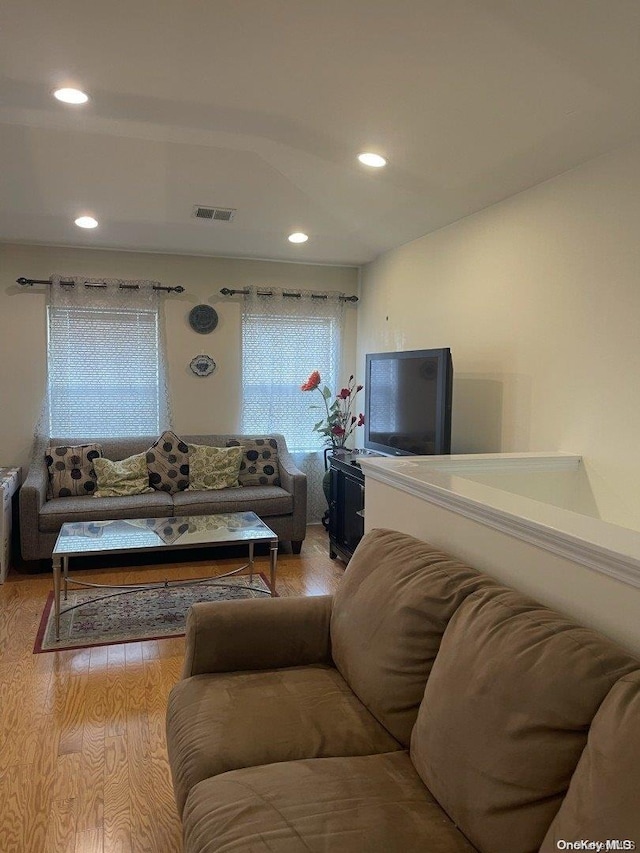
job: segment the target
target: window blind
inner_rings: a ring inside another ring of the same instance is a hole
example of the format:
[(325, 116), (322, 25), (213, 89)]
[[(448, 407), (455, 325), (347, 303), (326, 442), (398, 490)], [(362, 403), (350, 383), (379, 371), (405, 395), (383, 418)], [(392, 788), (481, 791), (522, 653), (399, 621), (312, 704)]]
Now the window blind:
[(144, 308), (118, 309), (48, 306), (48, 373), (49, 427), (51, 436), (88, 438), (133, 435), (156, 435), (160, 429), (159, 319), (157, 310)]
[[(286, 315), (274, 307), (274, 314), (252, 313), (250, 308), (244, 311), (242, 330), (242, 376), (243, 390), (242, 431), (250, 433), (268, 433), (274, 431), (284, 434), (290, 450), (311, 452), (320, 450), (324, 445), (323, 437), (313, 431), (313, 425), (326, 415), (319, 392), (301, 392), (300, 387), (315, 368), (322, 375), (322, 385), (328, 385), (335, 394), (339, 366), (341, 326), (338, 318), (312, 316), (302, 313), (297, 304), (295, 316)], [(313, 405), (320, 405), (317, 411), (309, 408)]]

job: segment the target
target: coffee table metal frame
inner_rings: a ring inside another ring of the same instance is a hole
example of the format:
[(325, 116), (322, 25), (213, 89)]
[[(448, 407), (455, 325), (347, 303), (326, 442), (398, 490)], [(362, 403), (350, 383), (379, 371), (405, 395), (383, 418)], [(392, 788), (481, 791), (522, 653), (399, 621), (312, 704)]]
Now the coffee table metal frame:
[[(55, 638), (59, 640), (60, 618), (62, 614), (90, 603), (139, 590), (203, 584), (236, 576), (248, 569), (249, 583), (253, 583), (254, 567), (254, 547), (256, 543), (269, 542), (270, 565), (268, 590), (252, 587), (252, 591), (276, 596), (276, 584), (278, 536), (255, 515), (260, 526), (254, 529), (241, 528), (244, 535), (235, 536), (230, 532), (229, 538), (200, 541), (177, 540), (167, 543), (160, 540), (157, 544), (132, 547), (85, 547), (75, 550), (67, 550), (60, 547), (70, 529), (78, 526), (74, 523), (63, 524), (52, 554), (54, 595)], [(69, 559), (74, 557), (189, 549), (236, 544), (248, 544), (248, 562), (233, 570), (220, 574), (196, 578), (125, 584), (103, 584), (69, 577)], [(67, 602), (69, 583), (84, 588), (113, 589), (118, 591), (96, 597), (67, 608), (61, 607), (61, 594)], [(232, 521), (234, 516), (248, 517), (254, 513), (223, 513), (210, 516), (180, 517), (166, 520), (174, 522), (188, 522), (190, 517), (203, 521), (207, 519), (220, 519)], [(141, 523), (148, 522), (157, 523), (164, 519), (119, 519), (106, 522), (93, 522), (94, 525), (103, 524)], [(218, 584), (222, 586), (232, 586), (232, 584)]]

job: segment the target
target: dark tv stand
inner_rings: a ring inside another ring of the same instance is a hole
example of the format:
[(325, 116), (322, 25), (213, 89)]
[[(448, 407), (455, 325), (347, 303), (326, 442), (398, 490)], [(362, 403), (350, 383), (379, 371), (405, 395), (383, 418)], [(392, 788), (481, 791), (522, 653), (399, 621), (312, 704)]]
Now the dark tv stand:
[(329, 555), (331, 559), (339, 557), (347, 564), (364, 533), (364, 512), (365, 478), (358, 461), (365, 456), (379, 456), (380, 454), (364, 451), (357, 452), (353, 451), (329, 456), (330, 487), (329, 492)]

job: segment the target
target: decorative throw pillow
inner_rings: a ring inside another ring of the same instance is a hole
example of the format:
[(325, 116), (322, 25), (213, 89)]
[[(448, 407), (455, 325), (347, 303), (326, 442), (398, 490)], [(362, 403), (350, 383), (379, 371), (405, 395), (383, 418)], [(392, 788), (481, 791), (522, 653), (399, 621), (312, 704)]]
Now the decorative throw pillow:
[(97, 478), (97, 489), (94, 493), (96, 497), (107, 497), (137, 495), (154, 491), (150, 486), (145, 453), (139, 453), (122, 460), (114, 461), (103, 458), (94, 459), (94, 465)]
[(102, 456), (102, 447), (98, 444), (88, 444), (84, 445), (47, 447), (45, 458), (49, 473), (49, 496), (53, 498), (79, 496), (91, 496), (96, 489), (97, 479), (94, 467), (94, 460)]
[(153, 489), (173, 493), (187, 489), (189, 485), (189, 446), (171, 431), (165, 431), (146, 453), (146, 462), (149, 475), (149, 483)]
[(215, 490), (239, 486), (238, 476), (244, 452), (243, 448), (238, 446), (230, 447), (221, 447), (189, 444), (189, 490)]
[(241, 486), (264, 485), (280, 485), (277, 445), (276, 439), (266, 437), (255, 439), (240, 440), (232, 439), (227, 441), (227, 447), (240, 446), (245, 450), (240, 468), (239, 479)]

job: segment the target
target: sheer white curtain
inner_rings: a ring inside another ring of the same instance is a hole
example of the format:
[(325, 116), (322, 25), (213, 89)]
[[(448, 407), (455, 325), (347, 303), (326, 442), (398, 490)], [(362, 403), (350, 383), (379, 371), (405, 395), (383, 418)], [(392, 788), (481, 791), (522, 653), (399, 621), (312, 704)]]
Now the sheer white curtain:
[[(334, 292), (297, 292), (288, 296), (289, 291), (275, 290), (264, 291), (252, 288), (244, 299), (242, 321), (242, 379), (243, 399), (241, 428), (243, 432), (256, 433), (279, 432), (283, 434), (298, 466), (308, 475), (308, 518), (312, 523), (320, 520), (327, 506), (322, 489), (322, 477), (324, 472), (323, 437), (313, 431), (313, 426), (323, 417), (324, 409), (319, 392), (303, 392), (299, 389), (313, 370), (318, 370), (322, 378), (322, 383), (337, 393), (340, 372), (344, 326), (344, 301)], [(311, 405), (319, 405), (322, 409), (311, 409)]]
[(51, 277), (47, 310), (47, 385), (37, 433), (39, 437), (99, 437), (158, 434), (170, 425), (171, 417), (166, 368), (166, 349), (164, 335), (163, 297), (151, 281), (97, 280), (57, 275)]

